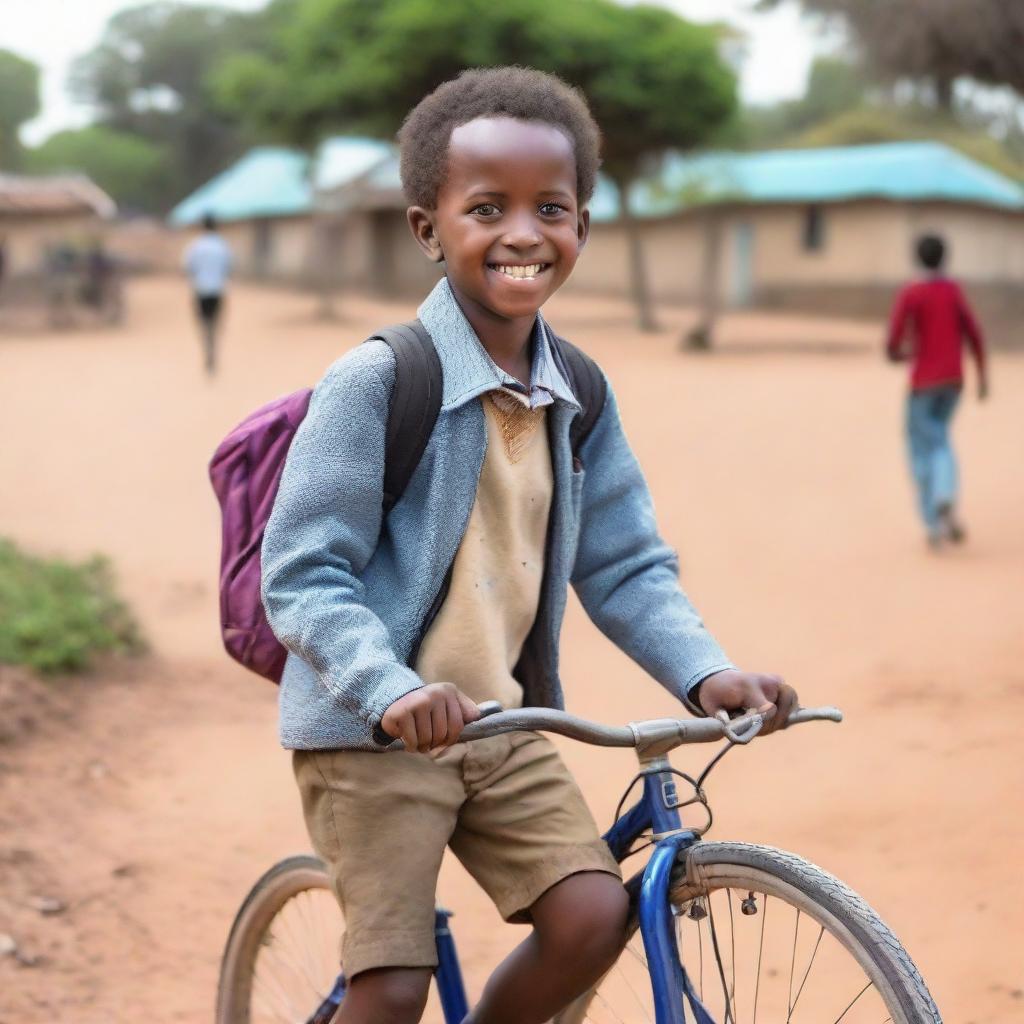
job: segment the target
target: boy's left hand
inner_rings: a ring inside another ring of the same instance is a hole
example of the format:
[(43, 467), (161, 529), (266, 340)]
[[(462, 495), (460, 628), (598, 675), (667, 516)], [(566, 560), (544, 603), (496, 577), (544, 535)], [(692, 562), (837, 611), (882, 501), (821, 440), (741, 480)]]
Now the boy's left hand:
[(789, 715), (799, 706), (795, 689), (784, 682), (781, 676), (730, 670), (724, 670), (706, 678), (699, 684), (695, 693), (691, 690), (691, 697), (704, 711), (708, 716), (714, 716), (720, 709), (729, 712), (758, 711), (766, 716), (762, 735), (787, 727)]

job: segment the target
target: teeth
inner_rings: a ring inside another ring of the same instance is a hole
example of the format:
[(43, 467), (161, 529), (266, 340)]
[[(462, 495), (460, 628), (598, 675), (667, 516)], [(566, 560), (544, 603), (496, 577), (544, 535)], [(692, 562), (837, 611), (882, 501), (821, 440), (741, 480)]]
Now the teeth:
[(525, 266), (511, 265), (495, 265), (494, 269), (499, 272), (514, 278), (525, 279), (533, 279), (542, 269), (542, 264), (534, 264)]

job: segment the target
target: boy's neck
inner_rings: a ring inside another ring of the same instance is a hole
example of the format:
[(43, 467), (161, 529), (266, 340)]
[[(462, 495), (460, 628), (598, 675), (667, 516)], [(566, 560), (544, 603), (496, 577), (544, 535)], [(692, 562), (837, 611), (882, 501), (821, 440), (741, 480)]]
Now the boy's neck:
[(448, 279), (453, 295), (483, 346), (495, 364), (525, 385), (530, 385), (532, 357), (530, 343), (536, 318), (536, 312), (524, 317), (510, 318), (498, 317), (465, 295)]

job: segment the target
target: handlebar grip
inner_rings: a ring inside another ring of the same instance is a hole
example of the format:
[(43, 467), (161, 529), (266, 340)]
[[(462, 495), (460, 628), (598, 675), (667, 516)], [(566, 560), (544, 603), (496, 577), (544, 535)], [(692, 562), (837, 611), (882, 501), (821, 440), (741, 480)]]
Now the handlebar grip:
[(837, 723), (841, 723), (844, 717), (841, 710), (833, 706), (823, 706), (818, 708), (801, 708), (791, 714), (788, 719), (788, 725), (799, 724), (812, 721), (831, 721)]

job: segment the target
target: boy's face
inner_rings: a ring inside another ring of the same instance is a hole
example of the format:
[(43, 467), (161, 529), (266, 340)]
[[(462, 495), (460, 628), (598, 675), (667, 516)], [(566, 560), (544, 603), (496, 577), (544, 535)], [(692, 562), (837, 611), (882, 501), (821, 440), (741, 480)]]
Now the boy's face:
[(480, 118), (455, 128), (449, 141), (447, 174), (438, 194), (436, 210), (411, 207), (407, 215), (416, 239), (431, 259), (446, 261), (447, 276), (459, 299), (503, 320), (532, 316), (568, 277), (587, 238), (590, 214), (577, 205), (575, 156), (572, 141), (553, 125), (502, 118)]

